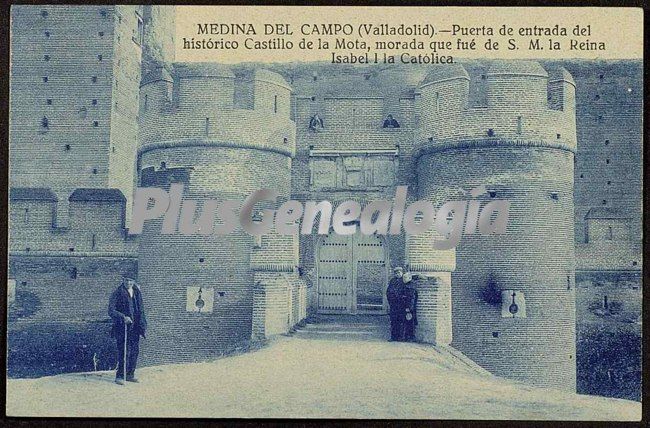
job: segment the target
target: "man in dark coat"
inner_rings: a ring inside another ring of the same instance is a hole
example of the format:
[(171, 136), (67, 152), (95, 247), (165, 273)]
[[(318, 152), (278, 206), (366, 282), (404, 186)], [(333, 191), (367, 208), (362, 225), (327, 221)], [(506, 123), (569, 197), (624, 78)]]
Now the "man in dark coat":
[[(145, 337), (146, 328), (147, 324), (140, 290), (133, 278), (124, 277), (121, 284), (112, 294), (109, 301), (108, 312), (113, 321), (111, 336), (116, 338), (118, 354), (118, 364), (115, 382), (123, 386), (125, 380), (131, 382), (138, 382), (134, 375), (138, 357), (140, 336)], [(126, 379), (124, 379), (125, 370), (124, 366), (125, 358), (124, 352), (125, 336), (125, 324), (127, 329), (126, 344)]]
[(403, 295), (404, 283), (402, 278), (404, 272), (402, 267), (396, 267), (394, 270), (394, 277), (389, 282), (386, 294), (390, 309), (391, 336), (390, 341), (399, 341), (403, 340), (403, 320), (404, 320), (401, 295)]
[(404, 341), (415, 341), (415, 327), (417, 324), (417, 315), (416, 310), (418, 294), (411, 277), (411, 273), (407, 273), (403, 276), (405, 284), (401, 297), (402, 299), (402, 306), (404, 309)]

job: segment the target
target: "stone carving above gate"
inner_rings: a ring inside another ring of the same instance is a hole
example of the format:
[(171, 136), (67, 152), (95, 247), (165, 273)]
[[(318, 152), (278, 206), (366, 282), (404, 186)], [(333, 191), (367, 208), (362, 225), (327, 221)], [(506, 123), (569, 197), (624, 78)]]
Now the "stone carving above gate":
[(310, 184), (313, 190), (353, 190), (357, 189), (370, 190), (378, 190), (385, 187), (390, 187), (395, 185), (398, 166), (398, 149), (386, 149), (359, 151), (346, 150), (342, 151), (310, 150)]

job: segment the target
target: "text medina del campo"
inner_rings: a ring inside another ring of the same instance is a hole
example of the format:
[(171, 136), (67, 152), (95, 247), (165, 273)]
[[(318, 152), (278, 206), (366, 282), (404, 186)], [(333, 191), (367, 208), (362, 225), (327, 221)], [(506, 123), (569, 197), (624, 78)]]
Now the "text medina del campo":
[[(508, 223), (509, 201), (498, 199), (457, 200), (445, 202), (436, 210), (432, 202), (425, 200), (415, 201), (407, 206), (407, 186), (397, 186), (394, 201), (374, 200), (363, 206), (357, 201), (350, 200), (339, 203), (335, 209), (329, 201), (305, 201), (288, 200), (275, 209), (268, 208), (276, 202), (279, 193), (271, 189), (263, 189), (255, 191), (243, 201), (203, 199), (197, 213), (198, 201), (183, 197), (184, 185), (176, 183), (170, 186), (169, 192), (159, 188), (137, 188), (135, 193), (130, 234), (142, 234), (145, 221), (158, 219), (152, 227), (160, 227), (161, 234), (202, 235), (224, 235), (232, 233), (239, 227), (251, 235), (262, 235), (270, 233), (274, 229), (279, 235), (310, 235), (317, 223), (317, 233), (324, 236), (332, 232), (339, 235), (353, 235), (359, 230), (364, 235), (395, 235), (404, 232), (409, 235), (425, 234), (433, 227), (435, 231), (432, 244), (435, 249), (444, 250), (454, 248), (459, 242), (462, 234), (489, 234), (504, 234)], [(469, 192), (471, 199), (488, 193), (485, 186), (479, 186)], [(255, 208), (259, 204), (265, 208)]]

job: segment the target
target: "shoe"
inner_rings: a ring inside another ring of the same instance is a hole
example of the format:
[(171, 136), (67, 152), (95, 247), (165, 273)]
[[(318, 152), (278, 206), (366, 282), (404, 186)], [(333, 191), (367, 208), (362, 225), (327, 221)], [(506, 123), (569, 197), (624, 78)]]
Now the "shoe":
[(126, 381), (135, 383), (139, 383), (138, 379), (134, 377), (127, 377)]
[(124, 379), (120, 378), (116, 378), (115, 381), (116, 384), (120, 385), (124, 385), (125, 383), (124, 384)]

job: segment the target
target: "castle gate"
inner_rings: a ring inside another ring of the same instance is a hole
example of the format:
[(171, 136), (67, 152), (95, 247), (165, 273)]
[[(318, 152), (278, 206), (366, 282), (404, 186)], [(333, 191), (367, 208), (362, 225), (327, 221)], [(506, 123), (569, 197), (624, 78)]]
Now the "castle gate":
[(380, 237), (375, 235), (365, 235), (359, 233), (345, 236), (332, 233), (321, 239), (317, 248), (316, 256), (318, 309), (319, 313), (371, 313), (384, 314), (387, 308), (385, 293), (388, 279), (386, 242)]

